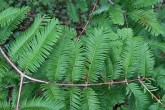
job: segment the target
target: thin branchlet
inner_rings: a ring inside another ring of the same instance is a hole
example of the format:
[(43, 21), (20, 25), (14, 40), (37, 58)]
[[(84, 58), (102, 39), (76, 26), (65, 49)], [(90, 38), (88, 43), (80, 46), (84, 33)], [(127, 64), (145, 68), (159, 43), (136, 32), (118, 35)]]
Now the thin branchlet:
[[(83, 28), (83, 30), (82, 30), (77, 38), (80, 39), (81, 35), (83, 34), (87, 27), (90, 22), (90, 21), (92, 18), (92, 17), (91, 15)], [(98, 1), (99, 0), (97, 0), (91, 12), (92, 14), (96, 8)]]
[(17, 104), (15, 110), (19, 110), (20, 99), (21, 95), (22, 89), (23, 84), (24, 76), (21, 75), (20, 85), (19, 90), (17, 101)]

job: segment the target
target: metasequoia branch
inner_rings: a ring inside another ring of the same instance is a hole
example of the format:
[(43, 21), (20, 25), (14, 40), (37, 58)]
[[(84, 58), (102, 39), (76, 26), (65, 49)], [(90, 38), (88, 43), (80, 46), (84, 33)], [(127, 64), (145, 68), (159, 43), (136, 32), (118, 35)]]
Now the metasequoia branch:
[[(98, 83), (88, 84), (90, 83), (82, 84), (71, 84), (57, 83), (53, 83), (57, 86), (75, 86), (80, 87), (95, 86), (108, 85), (119, 84), (124, 83), (137, 81), (141, 80), (141, 81), (150, 79), (152, 78), (139, 78), (131, 80), (116, 81), (111, 80), (110, 82)], [(27, 75), (18, 68), (10, 59), (3, 50), (1, 46), (0, 49), (0, 50), (3, 56), (7, 61), (15, 70), (16, 71), (22, 76), (20, 77), (24, 77), (32, 81), (32, 82), (36, 82), (48, 84), (51, 82), (43, 80), (42, 80), (34, 78), (31, 77)]]
[(28, 79), (32, 81), (44, 83), (48, 84), (50, 82), (46, 81), (45, 81), (37, 79), (30, 77), (25, 74), (23, 74), (25, 73), (21, 71), (10, 59), (3, 50), (1, 46), (0, 49), (0, 50), (3, 56), (7, 61), (19, 74)]
[[(115, 81), (111, 80), (110, 82), (99, 83), (87, 84), (89, 83), (83, 84), (67, 84), (59, 83), (55, 83), (56, 86), (72, 86), (70, 87), (74, 86), (81, 87), (96, 86), (109, 85), (119, 84), (126, 83), (128, 86), (128, 82), (130, 82), (139, 81), (144, 87), (157, 101), (159, 103), (164, 107), (165, 107), (162, 102), (158, 99), (157, 98), (156, 96), (152, 94), (152, 92), (141, 82), (144, 80), (148, 80), (152, 78), (136, 78), (138, 79), (129, 80), (125, 79), (127, 80), (119, 81)], [(22, 90), (23, 80), (24, 77), (30, 80), (32, 81), (30, 82), (36, 82), (48, 84), (51, 82), (46, 81), (33, 78), (29, 76), (28, 76), (17, 67), (10, 59), (3, 50), (1, 46), (0, 47), (0, 51), (2, 54), (2, 55), (13, 68), (18, 72), (21, 76), (20, 86), (18, 99), (17, 104), (16, 110), (18, 110), (20, 98), (21, 90)]]
[[(112, 80), (108, 82), (100, 83), (85, 84), (68, 84), (64, 83), (66, 84), (62, 83), (55, 83), (54, 82), (55, 86), (63, 86), (66, 87), (64, 86), (73, 87), (82, 87), (95, 86), (110, 85), (120, 84), (124, 83), (128, 83), (137, 81), (142, 80), (140, 81), (149, 80), (152, 78), (136, 78), (138, 79), (129, 80), (115, 81)], [(34, 83), (37, 81), (26, 81), (28, 82), (23, 82), (23, 86), (25, 84)], [(6, 86), (5, 89), (10, 88), (16, 86), (14, 85), (8, 85), (10, 86)], [(4, 89), (0, 89), (0, 91), (2, 90)]]

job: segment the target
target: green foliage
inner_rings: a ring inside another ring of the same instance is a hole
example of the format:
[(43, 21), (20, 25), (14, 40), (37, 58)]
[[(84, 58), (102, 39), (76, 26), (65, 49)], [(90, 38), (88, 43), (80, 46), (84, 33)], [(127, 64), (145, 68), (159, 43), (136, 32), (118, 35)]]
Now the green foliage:
[(3, 27), (10, 23), (14, 18), (14, 15), (20, 10), (16, 8), (9, 8), (1, 12), (0, 20), (1, 20), (0, 22), (0, 26)]
[(25, 31), (19, 34), (16, 40), (11, 43), (10, 42), (9, 51), (9, 55), (12, 59), (13, 58), (14, 61), (16, 61), (21, 53), (23, 53), (24, 49), (28, 44), (31, 40), (33, 40), (36, 35), (39, 34), (39, 33), (43, 27), (46, 21), (47, 23), (49, 20), (50, 19), (44, 16), (42, 18), (41, 16), (37, 16), (35, 20), (34, 21), (34, 22), (31, 27), (30, 27)]
[(161, 0), (146, 0), (145, 4), (143, 0), (135, 0), (135, 3), (134, 1), (133, 6), (135, 6), (135, 8), (140, 8), (152, 6), (156, 4), (161, 2)]
[(77, 10), (74, 4), (69, 1), (67, 3), (67, 10), (70, 17), (73, 21), (74, 22), (78, 22), (79, 21), (79, 17), (77, 11)]
[(109, 13), (114, 24), (116, 24), (123, 25), (124, 23), (124, 18), (123, 13), (120, 6), (115, 5), (115, 6), (112, 7), (112, 5), (109, 9)]
[[(22, 21), (26, 16), (25, 17), (26, 13), (30, 10), (28, 9), (30, 8), (26, 7), (24, 8), (18, 9), (20, 10), (13, 15), (15, 16), (11, 15), (11, 19), (12, 20), (5, 21), (4, 22), (2, 18), (1, 21), (5, 23), (6, 22), (7, 23), (8, 22), (11, 24), (6, 26), (1, 30), (0, 31), (1, 35), (0, 36), (1, 40), (3, 41), (7, 39), (12, 33), (13, 30), (17, 28), (18, 24), (20, 24), (21, 21), (22, 23)], [(9, 11), (13, 10), (11, 7), (11, 10), (7, 10), (3, 11), (5, 13), (3, 14), (9, 13)], [(9, 16), (10, 16), (10, 15), (6, 15)], [(3, 16), (2, 14), (1, 16)]]
[(87, 0), (76, 0), (76, 4), (78, 4), (75, 6), (83, 12), (89, 11), (88, 10), (88, 5), (86, 1)]
[(70, 110), (79, 110), (81, 106), (81, 93), (80, 89), (76, 87), (71, 87), (73, 88), (68, 88), (68, 92), (67, 96), (68, 94), (67, 103), (68, 106), (65, 108), (68, 108)]
[[(0, 17), (0, 45), (11, 60), (21, 71), (31, 77), (42, 79), (49, 82), (49, 84), (44, 84), (30, 81), (29, 79), (24, 78), (24, 82), (21, 95), (19, 107), (20, 110), (105, 110), (116, 110), (120, 109), (125, 110), (164, 110), (165, 101), (165, 61), (164, 28), (165, 21), (163, 16), (161, 16), (164, 11), (165, 4), (160, 4), (160, 0), (117, 0), (111, 1), (100, 0), (97, 5), (96, 9), (93, 13), (89, 13), (96, 1), (78, 0), (77, 1), (67, 0), (69, 1), (61, 0), (56, 1), (51, 0), (47, 1), (41, 1), (37, 4), (36, 0), (32, 5), (30, 13), (37, 12), (36, 10), (47, 10), (50, 5), (50, 10), (54, 13), (53, 7), (56, 7), (60, 13), (66, 14), (66, 10), (68, 10), (68, 19), (72, 19), (67, 22), (67, 24), (71, 24), (71, 27), (60, 25), (65, 23), (66, 18), (62, 15), (59, 20), (42, 14), (46, 11), (37, 15), (34, 19), (29, 20), (25, 19), (27, 14), (29, 17), (29, 7), (15, 8), (9, 7), (8, 9), (6, 4), (1, 8)], [(3, 55), (0, 55), (0, 110), (12, 110), (16, 108), (20, 79), (19, 75), (4, 58)], [(84, 22), (89, 16), (91, 19), (84, 33), (77, 39), (80, 30), (77, 27)], [(30, 21), (30, 22), (26, 29), (20, 30), (20, 26)], [(52, 5), (54, 3), (63, 5), (64, 10), (58, 9), (56, 4)], [(15, 2), (3, 1), (2, 3), (11, 4), (15, 6)], [(22, 3), (28, 4), (31, 1), (22, 1)], [(42, 8), (34, 10), (38, 6), (42, 6)]]
[(94, 28), (92, 31), (87, 34), (88, 35), (86, 47), (87, 61), (88, 62), (87, 67), (88, 67), (87, 74), (86, 79), (87, 77), (87, 82), (91, 83), (92, 82), (97, 82), (99, 76), (100, 70), (101, 72), (103, 68), (103, 64), (106, 58), (106, 54), (108, 53), (109, 47), (109, 35), (108, 37), (109, 31), (107, 30), (103, 30), (103, 28), (97, 28), (99, 29)]
[(56, 109), (54, 110), (59, 110), (63, 107), (59, 104), (57, 103), (52, 103), (51, 101), (47, 101), (40, 99), (32, 99), (31, 101), (27, 102), (26, 99), (23, 103), (22, 101), (22, 105), (21, 110), (51, 110)]
[(136, 10), (132, 12), (131, 12), (129, 16), (130, 16), (130, 18), (136, 22), (140, 23), (141, 25), (145, 27), (145, 29), (147, 29), (149, 31), (153, 34), (157, 36), (158, 35), (163, 33), (162, 30), (163, 32), (161, 25), (157, 22), (156, 17), (156, 13), (153, 12), (153, 10)]
[(96, 95), (95, 91), (90, 88), (85, 88), (83, 89), (82, 98), (82, 108), (80, 109), (85, 110), (100, 110), (99, 101), (97, 98), (97, 93)]
[(52, 49), (52, 46), (56, 43), (58, 38), (59, 38), (60, 32), (60, 26), (56, 26), (58, 25), (58, 21), (56, 19), (52, 19), (44, 29), (43, 31), (38, 34), (36, 38), (33, 39), (33, 41), (31, 41), (29, 46), (25, 48), (24, 47), (24, 52), (22, 57), (18, 60), (18, 62), (21, 68), (26, 71), (29, 70), (33, 72), (37, 70), (37, 66), (38, 68), (39, 66), (43, 61), (44, 63), (44, 61), (46, 57), (46, 55), (49, 55), (49, 53)]
[(144, 110), (148, 108), (149, 101), (147, 96), (144, 92), (140, 90), (140, 88), (137, 84), (133, 83), (130, 83), (128, 86), (128, 87), (132, 93), (132, 94), (133, 95), (130, 99), (133, 97), (134, 99), (134, 103), (133, 101), (134, 105), (131, 107), (130, 105), (131, 109), (136, 110)]

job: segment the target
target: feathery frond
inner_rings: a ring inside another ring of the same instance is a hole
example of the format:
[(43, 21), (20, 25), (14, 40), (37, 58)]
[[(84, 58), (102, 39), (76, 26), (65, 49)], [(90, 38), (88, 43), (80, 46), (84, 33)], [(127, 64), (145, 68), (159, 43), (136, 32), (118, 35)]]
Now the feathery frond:
[(0, 102), (0, 109), (3, 110), (13, 110), (14, 108), (13, 107), (11, 108), (9, 103), (7, 102)]
[(142, 110), (147, 109), (148, 106), (147, 106), (149, 103), (148, 97), (145, 93), (144, 94), (142, 90), (140, 90), (140, 87), (135, 83), (130, 83), (128, 86), (128, 87), (132, 93), (135, 99), (135, 106), (134, 110)]
[(69, 0), (67, 0), (67, 7), (68, 15), (69, 15), (73, 22), (78, 22), (79, 20), (78, 12), (76, 6), (74, 6), (74, 4)]
[(93, 12), (92, 14), (93, 16), (98, 15), (106, 11), (108, 11), (109, 7), (108, 5), (103, 5), (105, 6), (102, 6), (98, 9)]
[(114, 8), (112, 5), (109, 9), (109, 12), (112, 20), (114, 24), (123, 25), (124, 23), (124, 19), (123, 12), (120, 6), (116, 6), (115, 4)]
[(35, 99), (27, 101), (28, 100), (26, 100), (22, 102), (20, 110), (60, 110), (62, 108), (61, 104), (57, 103), (54, 103), (50, 101), (47, 101), (41, 98), (37, 98)]
[(43, 31), (43, 27), (45, 24), (46, 23), (50, 20), (49, 18), (45, 16), (41, 17), (39, 14), (35, 19), (35, 20), (31, 27), (22, 33), (18, 36), (17, 36), (16, 40), (11, 42), (9, 47), (8, 50), (9, 53), (8, 53), (10, 57), (13, 61), (17, 61), (24, 52), (24, 48), (25, 48), (29, 45), (30, 41), (32, 41), (35, 37), (35, 36), (39, 34), (40, 31)]
[(54, 81), (58, 81), (63, 79), (66, 74), (67, 70), (69, 66), (69, 60), (71, 48), (70, 45), (71, 47), (71, 40), (67, 38), (63, 39), (65, 38), (61, 38), (59, 42), (56, 46), (56, 47), (50, 56), (50, 58), (47, 62), (47, 67), (46, 65), (47, 71), (46, 75), (48, 76), (49, 80)]
[(18, 24), (21, 24), (19, 23), (23, 21), (22, 20), (26, 17), (27, 12), (29, 11), (29, 7), (24, 7), (20, 9), (19, 9), (17, 13), (13, 16), (12, 20), (10, 20), (10, 24), (9, 24), (5, 26), (1, 29), (0, 30), (0, 42), (4, 41), (11, 35), (13, 30), (17, 28)]
[(80, 110), (81, 104), (81, 92), (79, 88), (77, 87), (72, 87), (67, 89), (69, 90), (66, 92), (68, 92), (67, 96), (68, 96), (66, 104), (67, 105), (69, 106), (65, 107), (69, 110)]
[(161, 0), (144, 0), (146, 1), (140, 0), (135, 0), (135, 2), (133, 4), (134, 7), (139, 8), (147, 7), (155, 5), (161, 2)]
[(85, 64), (84, 60), (85, 62), (85, 57), (83, 45), (82, 45), (81, 41), (75, 40), (74, 40), (71, 45), (71, 49), (72, 51), (70, 57), (71, 57), (70, 60), (70, 64), (69, 69), (66, 75), (66, 78), (67, 82), (72, 82), (72, 83), (76, 81), (78, 81), (82, 78), (84, 77), (84, 71), (85, 73), (84, 68), (85, 68)]
[(155, 103), (149, 107), (149, 110), (164, 110), (164, 109), (159, 103)]
[(1, 12), (0, 15), (0, 26), (1, 28), (6, 26), (7, 25), (11, 23), (11, 21), (15, 18), (14, 14), (15, 16), (19, 11), (19, 9), (18, 8), (14, 8), (10, 7), (12, 8), (8, 8)]
[(45, 85), (44, 83), (42, 86), (41, 84), (41, 88), (44, 92), (43, 95), (45, 96), (47, 100), (51, 101), (52, 100), (55, 102), (63, 102), (65, 98), (64, 99), (64, 94), (62, 89), (58, 87), (53, 84)]
[(88, 11), (88, 5), (86, 1), (87, 0), (76, 0), (77, 5), (75, 6), (83, 12), (84, 12)]
[(88, 88), (84, 88), (83, 90), (82, 97), (82, 107), (81, 105), (82, 108), (80, 109), (85, 110), (100, 110), (99, 101), (97, 98), (97, 94), (95, 92), (92, 88), (86, 87)]
[(161, 67), (157, 67), (154, 72), (155, 72), (156, 78), (155, 77), (156, 80), (158, 85), (164, 90), (165, 90), (165, 75), (164, 74), (165, 70), (163, 66), (159, 66)]
[(87, 56), (87, 60), (88, 64), (87, 65), (88, 69), (87, 74), (87, 82), (96, 82), (98, 79), (99, 75), (101, 71), (108, 52), (109, 50), (109, 31), (108, 31), (103, 28), (95, 28), (93, 31), (87, 34), (88, 38), (86, 46)]
[[(52, 19), (49, 24), (45, 27), (43, 31), (37, 34), (35, 39), (32, 40), (30, 44), (31, 44), (30, 47), (28, 47), (24, 48), (24, 52), (25, 51), (23, 55), (18, 61), (19, 66), (24, 70), (26, 71), (30, 70), (30, 71), (34, 72), (36, 71), (39, 66), (40, 68), (40, 64), (44, 62), (45, 58), (47, 58), (47, 57), (52, 49), (52, 47), (57, 41), (60, 36), (61, 32), (60, 26), (58, 26), (58, 20), (56, 19)], [(31, 50), (30, 48), (31, 46)]]
[(136, 10), (130, 13), (129, 12), (129, 17), (136, 22), (140, 24), (145, 27), (145, 29), (152, 33), (153, 35), (157, 36), (163, 33), (163, 31), (161, 26), (158, 22), (156, 18), (156, 13), (152, 10), (146, 10), (138, 9), (140, 10)]
[(141, 45), (140, 56), (140, 60), (141, 58), (140, 63), (140, 70), (139, 68), (140, 75), (145, 76), (143, 77), (148, 76), (152, 76), (153, 72), (154, 64), (155, 63), (153, 57), (154, 59), (153, 54), (149, 48), (148, 44), (146, 43), (145, 43)]

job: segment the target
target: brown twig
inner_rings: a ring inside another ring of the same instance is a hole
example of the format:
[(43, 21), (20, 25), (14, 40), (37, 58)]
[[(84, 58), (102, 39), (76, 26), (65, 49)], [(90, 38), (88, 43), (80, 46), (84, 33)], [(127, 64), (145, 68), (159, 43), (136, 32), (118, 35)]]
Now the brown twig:
[[(60, 86), (71, 86), (82, 87), (95, 86), (109, 85), (120, 84), (128, 82), (134, 82), (139, 80), (139, 77), (138, 79), (128, 80), (119, 81), (115, 81), (111, 80), (110, 82), (99, 83), (95, 83), (89, 84), (90, 83), (82, 84), (65, 84), (59, 83), (55, 83), (55, 85)], [(141, 81), (150, 79), (152, 78), (142, 78), (140, 79)]]
[[(54, 83), (54, 85), (58, 86), (62, 86), (75, 87), (73, 86), (78, 87), (82, 87), (95, 86), (110, 85), (120, 84), (128, 82), (132, 82), (139, 81), (139, 78), (131, 80), (114, 81), (112, 80), (109, 82), (100, 83), (96, 83), (88, 84), (89, 83), (83, 84), (75, 84), (71, 83), (73, 84), (61, 83)], [(37, 81), (29, 81), (27, 82), (23, 82), (23, 84), (35, 83)], [(152, 79), (150, 78), (141, 78), (140, 80), (142, 81)], [(10, 85), (6, 87), (5, 88), (5, 89), (10, 88), (16, 86), (14, 85)]]
[[(88, 20), (83, 28), (83, 30), (82, 30), (77, 38), (80, 39), (80, 37), (83, 33), (87, 27), (92, 17), (91, 14)], [(91, 12), (92, 14), (93, 12), (96, 8), (98, 1), (99, 0), (97, 0)]]
[[(59, 83), (54, 83), (55, 86), (62, 86), (75, 87), (73, 86), (77, 87), (75, 86), (80, 87), (96, 86), (109, 85), (111, 85), (120, 84), (128, 82), (134, 82), (139, 80), (139, 78), (138, 79), (128, 80), (118, 81), (114, 81), (112, 80), (108, 82), (100, 83), (86, 84), (88, 83), (82, 84), (75, 84), (71, 83), (73, 84)], [(17, 85), (9, 85), (7, 86), (3, 89), (0, 89), (0, 91), (4, 90), (5, 89), (11, 88)], [(34, 83), (37, 81), (26, 81), (28, 82), (23, 82), (23, 86), (25, 84)], [(150, 80), (152, 78), (141, 78), (140, 80), (142, 81), (146, 80)], [(41, 83), (40, 81), (39, 83)]]
[(24, 77), (25, 76), (21, 75), (20, 85), (19, 90), (17, 102), (16, 109), (14, 110), (19, 110), (19, 106), (21, 94), (23, 82)]

